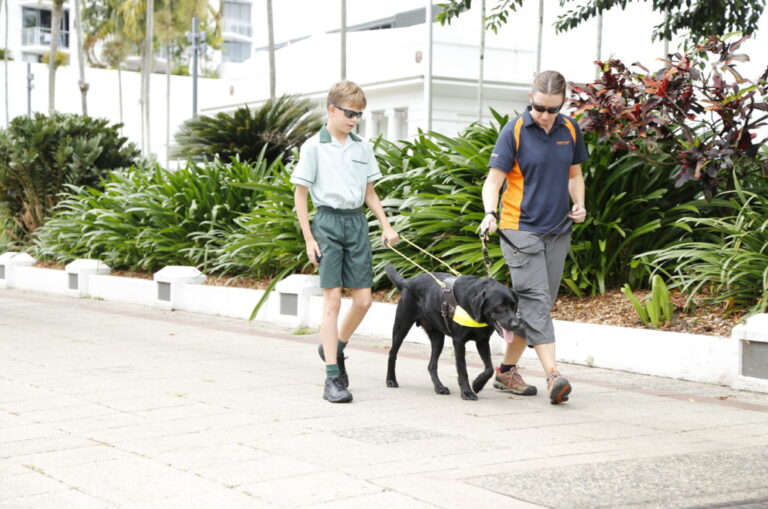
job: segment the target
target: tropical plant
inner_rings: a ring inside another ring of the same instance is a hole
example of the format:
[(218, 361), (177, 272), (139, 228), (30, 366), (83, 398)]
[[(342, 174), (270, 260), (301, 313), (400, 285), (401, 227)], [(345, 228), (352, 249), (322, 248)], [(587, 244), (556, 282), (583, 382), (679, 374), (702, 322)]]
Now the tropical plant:
[(679, 222), (679, 226), (695, 232), (699, 240), (693, 240), (643, 254), (642, 258), (656, 270), (663, 272), (671, 283), (688, 296), (687, 307), (695, 304), (695, 297), (705, 302), (726, 303), (729, 311), (765, 312), (768, 308), (768, 196), (766, 188), (750, 191), (738, 188), (734, 191), (724, 192), (714, 200), (711, 207), (730, 211), (720, 217), (714, 215), (682, 218)]
[(204, 165), (190, 164), (176, 171), (168, 171), (157, 166), (110, 173), (103, 183), (103, 190), (88, 186), (71, 187), (71, 194), (60, 202), (53, 216), (35, 235), (35, 249), (38, 256), (65, 262), (81, 257), (98, 258), (114, 268), (127, 268), (151, 271), (166, 265), (193, 265), (207, 272), (217, 262), (218, 250), (239, 227), (234, 220), (253, 209), (263, 200), (263, 195), (257, 191), (243, 187), (242, 183), (264, 181), (283, 167), (279, 161), (269, 164), (264, 157), (251, 164), (233, 160), (230, 164), (215, 160)]
[(606, 143), (602, 143), (595, 133), (585, 133), (584, 137), (590, 156), (582, 165), (586, 183), (586, 201), (589, 211), (585, 222), (573, 226), (572, 245), (563, 275), (563, 285), (576, 295), (603, 293), (626, 282), (635, 287), (645, 287), (648, 281), (648, 268), (633, 259), (636, 255), (677, 241), (686, 231), (675, 227), (676, 221), (688, 214), (697, 212), (703, 202), (696, 199), (699, 189), (695, 184), (690, 183), (675, 189), (669, 180), (670, 168), (664, 164), (673, 156), (662, 154), (655, 155), (651, 162), (633, 152), (622, 149), (615, 149)]
[(651, 292), (642, 304), (634, 294), (629, 284), (625, 284), (622, 288), (622, 291), (632, 304), (642, 322), (647, 325), (649, 324), (656, 328), (665, 323), (670, 322), (673, 316), (674, 308), (668, 289), (660, 275), (656, 274), (651, 278)]
[(119, 135), (120, 124), (110, 125), (106, 119), (96, 119), (80, 115), (58, 114), (51, 116), (36, 113), (33, 117), (21, 116), (14, 118), (7, 130), (0, 132), (0, 201), (6, 201), (16, 227), (13, 233), (19, 240), (23, 240), (40, 226), (51, 209), (60, 199), (59, 194), (66, 185), (96, 185), (102, 176), (113, 169), (131, 166), (138, 155), (135, 146)]
[[(746, 38), (731, 43), (717, 37), (711, 37), (704, 43), (696, 46), (687, 54), (671, 55), (662, 68), (653, 73), (639, 64), (633, 64), (634, 70), (615, 59), (598, 63), (603, 73), (598, 80), (585, 86), (572, 85), (573, 95), (569, 105), (577, 110), (582, 130), (598, 132), (600, 140), (630, 150), (657, 162), (659, 153), (674, 155), (661, 163), (675, 170), (672, 174), (678, 187), (690, 181), (699, 181), (709, 198), (719, 190), (734, 189), (733, 174), (738, 178), (749, 178), (750, 173), (768, 177), (768, 164), (757, 159), (760, 148), (768, 139), (761, 131), (768, 119), (768, 67), (761, 77), (753, 81), (746, 80), (737, 71), (735, 63), (749, 59), (746, 55), (735, 53)], [(704, 72), (710, 62), (711, 72)]]
[(242, 161), (255, 161), (263, 151), (269, 161), (281, 156), (288, 156), (291, 149), (299, 147), (304, 141), (317, 132), (322, 123), (320, 115), (316, 112), (315, 105), (311, 100), (285, 95), (275, 99), (269, 99), (260, 107), (252, 109), (247, 106), (240, 107), (232, 113), (218, 113), (214, 116), (201, 116), (185, 121), (175, 137), (178, 146), (171, 152), (175, 157), (208, 159), (218, 156), (224, 160), (237, 155)]

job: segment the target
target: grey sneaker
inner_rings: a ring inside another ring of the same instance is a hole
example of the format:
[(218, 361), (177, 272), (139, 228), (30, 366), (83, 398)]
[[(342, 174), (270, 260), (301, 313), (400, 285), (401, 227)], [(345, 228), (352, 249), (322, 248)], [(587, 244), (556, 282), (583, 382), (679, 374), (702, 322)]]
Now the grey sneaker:
[[(345, 361), (346, 357), (342, 354), (337, 356), (337, 363), (340, 372), (339, 376), (346, 390), (349, 386), (349, 378), (347, 372), (345, 368)], [(318, 347), (318, 353), (321, 359), (325, 361), (324, 349), (322, 343)]]
[(568, 380), (561, 376), (559, 372), (555, 371), (547, 376), (547, 385), (551, 404), (557, 404), (568, 401), (572, 388)]
[(526, 384), (515, 366), (508, 371), (503, 373), (500, 371), (500, 367), (496, 367), (496, 374), (494, 383), (494, 387), (502, 391), (525, 396), (532, 396), (537, 394), (537, 388), (534, 386)]
[(326, 378), (325, 384), (323, 398), (332, 403), (347, 403), (352, 401), (353, 397), (351, 393), (344, 387), (339, 377), (334, 377), (332, 378)]

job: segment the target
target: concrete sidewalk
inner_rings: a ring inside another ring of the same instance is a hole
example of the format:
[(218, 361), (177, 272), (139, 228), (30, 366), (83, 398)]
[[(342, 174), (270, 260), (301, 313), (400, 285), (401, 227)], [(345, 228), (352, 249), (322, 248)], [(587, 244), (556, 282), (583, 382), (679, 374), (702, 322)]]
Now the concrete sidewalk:
[[(405, 343), (398, 362), (399, 389), (385, 388), (387, 338), (354, 337), (347, 352), (354, 404), (333, 406), (322, 399), (323, 367), (316, 354), (317, 335), (298, 336), (265, 324), (0, 289), (0, 508), (260, 508), (264, 507), (381, 508), (430, 508), (768, 507), (768, 395), (736, 391), (727, 388), (569, 365), (560, 366), (575, 388), (570, 402), (552, 407), (544, 395), (545, 384), (535, 363), (524, 364), (526, 379), (540, 388), (536, 397), (511, 397), (487, 386), (476, 403), (459, 399), (451, 350), (444, 352), (440, 372), (452, 395), (436, 396), (426, 370), (429, 347)], [(470, 377), (481, 370), (474, 357)]]

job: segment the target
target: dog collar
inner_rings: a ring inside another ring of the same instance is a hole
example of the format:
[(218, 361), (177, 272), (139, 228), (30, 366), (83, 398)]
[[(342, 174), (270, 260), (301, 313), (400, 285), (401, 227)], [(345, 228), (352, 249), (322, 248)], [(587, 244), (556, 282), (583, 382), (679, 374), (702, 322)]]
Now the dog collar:
[(487, 324), (478, 322), (471, 317), (461, 306), (457, 305), (454, 312), (453, 317), (453, 321), (463, 326), (467, 327), (471, 327), (478, 328), (487, 326)]

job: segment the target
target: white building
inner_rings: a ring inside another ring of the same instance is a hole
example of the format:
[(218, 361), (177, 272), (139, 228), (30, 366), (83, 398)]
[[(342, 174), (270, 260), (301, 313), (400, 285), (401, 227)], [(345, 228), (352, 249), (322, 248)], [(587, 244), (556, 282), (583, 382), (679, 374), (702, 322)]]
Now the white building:
[[(383, 135), (391, 139), (409, 138), (428, 126), (428, 106), (431, 101), (432, 129), (452, 135), (478, 118), (480, 15), (477, 0), (473, 9), (445, 27), (433, 23), (432, 80), (428, 80), (430, 51), (425, 3), (411, 0), (348, 0), (347, 5), (347, 48), (346, 77), (360, 84), (368, 96), (368, 108), (358, 130), (367, 137)], [(329, 86), (341, 78), (340, 0), (273, 0), (276, 53), (276, 94), (292, 93), (313, 98), (322, 109)], [(222, 13), (224, 46), (210, 55), (222, 78), (201, 80), (199, 90), (199, 113), (206, 114), (232, 110), (244, 104), (258, 105), (269, 96), (269, 73), (266, 20), (266, 0), (212, 0), (211, 5)], [(527, 93), (535, 70), (538, 21), (538, 2), (527, 2), (496, 35), (487, 31), (482, 110), (487, 121), (489, 107), (506, 114), (522, 108), (527, 102)], [(27, 62), (39, 62), (50, 41), (50, 0), (8, 0), (8, 10), (0, 15), (0, 46), (6, 39), (14, 61), (8, 63), (8, 107), (0, 98), (0, 125), (5, 125), (5, 119), (27, 113)], [(564, 34), (555, 34), (552, 24), (560, 10), (556, 2), (545, 2), (541, 69), (559, 69), (569, 80), (583, 82), (595, 78), (593, 61), (597, 59), (597, 24), (594, 20)], [(651, 43), (651, 28), (661, 20), (642, 2), (604, 16), (601, 59), (614, 55), (628, 63), (638, 61), (653, 69), (663, 52), (663, 43)], [(119, 121), (125, 122), (124, 134), (138, 143), (142, 140), (138, 72), (122, 72), (122, 88), (115, 70), (87, 69), (89, 114)], [(165, 75), (154, 74), (151, 83), (151, 150), (163, 163), (168, 144), (180, 124), (192, 115), (192, 86), (190, 77), (172, 76), (167, 90)], [(59, 111), (80, 112), (76, 57), (72, 54), (69, 65), (57, 70), (56, 106)], [(29, 95), (32, 111), (47, 111), (47, 67), (33, 63), (34, 87)], [(65, 2), (61, 51), (77, 48), (71, 0)], [(765, 66), (765, 54), (756, 38), (741, 49), (763, 60), (744, 66), (746, 77), (757, 77)], [(0, 87), (6, 82), (4, 66), (0, 65)], [(8, 15), (8, 35), (4, 30)], [(170, 115), (166, 115), (166, 96)]]

